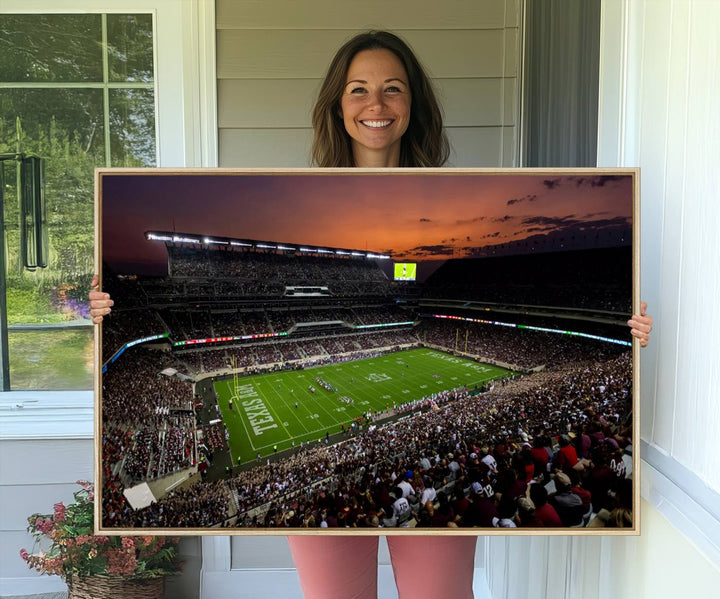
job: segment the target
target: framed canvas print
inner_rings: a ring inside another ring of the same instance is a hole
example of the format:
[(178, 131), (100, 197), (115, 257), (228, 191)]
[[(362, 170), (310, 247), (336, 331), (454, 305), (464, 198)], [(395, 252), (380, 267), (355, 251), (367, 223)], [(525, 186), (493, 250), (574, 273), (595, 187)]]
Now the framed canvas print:
[(638, 534), (638, 348), (633, 346), (627, 320), (638, 307), (638, 171), (634, 169), (435, 169), (337, 170), (99, 169), (96, 174), (98, 261), (102, 290), (111, 294), (115, 306), (97, 329), (96, 358), (96, 529), (106, 535), (145, 531), (168, 534)]

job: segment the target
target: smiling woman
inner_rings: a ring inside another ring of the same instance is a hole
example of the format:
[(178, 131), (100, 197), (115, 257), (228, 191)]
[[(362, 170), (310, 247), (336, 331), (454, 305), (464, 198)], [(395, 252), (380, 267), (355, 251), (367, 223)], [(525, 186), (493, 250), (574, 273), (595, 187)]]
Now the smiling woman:
[(435, 167), (444, 165), (449, 155), (449, 146), (442, 124), (442, 114), (432, 85), (425, 71), (407, 44), (397, 36), (385, 31), (373, 31), (357, 35), (340, 48), (330, 65), (321, 87), (312, 117), (314, 136), (312, 154), (314, 164), (321, 167), (339, 167), (368, 166)]
[(408, 127), (410, 115), (411, 95), (406, 72), (399, 59), (389, 50), (377, 49), (364, 51), (357, 54), (350, 64), (347, 75), (347, 83), (341, 99), (341, 114), (346, 131), (351, 138), (352, 149), (355, 160), (377, 167), (385, 167), (399, 163), (401, 139)]

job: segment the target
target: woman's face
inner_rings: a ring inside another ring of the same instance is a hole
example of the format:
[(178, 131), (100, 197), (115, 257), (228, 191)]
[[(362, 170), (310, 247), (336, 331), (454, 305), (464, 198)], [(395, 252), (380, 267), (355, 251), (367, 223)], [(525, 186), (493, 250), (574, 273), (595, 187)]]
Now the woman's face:
[(399, 162), (401, 139), (409, 124), (411, 105), (411, 95), (408, 78), (402, 63), (391, 51), (382, 49), (360, 51), (350, 63), (340, 104), (345, 128), (352, 140), (353, 155), (356, 166), (398, 166)]

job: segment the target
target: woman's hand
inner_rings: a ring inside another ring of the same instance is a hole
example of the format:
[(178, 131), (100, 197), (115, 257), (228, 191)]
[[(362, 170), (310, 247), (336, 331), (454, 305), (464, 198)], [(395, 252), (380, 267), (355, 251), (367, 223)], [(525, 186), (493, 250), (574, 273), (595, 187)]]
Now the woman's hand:
[(109, 294), (97, 290), (99, 283), (98, 275), (94, 275), (91, 285), (93, 289), (89, 292), (90, 314), (94, 324), (98, 324), (102, 322), (104, 316), (109, 314), (114, 303)]
[(641, 310), (640, 315), (633, 315), (632, 317), (627, 323), (631, 328), (631, 334), (639, 340), (641, 347), (646, 347), (648, 343), (653, 321), (652, 317), (646, 314), (647, 305), (645, 302), (641, 302)]

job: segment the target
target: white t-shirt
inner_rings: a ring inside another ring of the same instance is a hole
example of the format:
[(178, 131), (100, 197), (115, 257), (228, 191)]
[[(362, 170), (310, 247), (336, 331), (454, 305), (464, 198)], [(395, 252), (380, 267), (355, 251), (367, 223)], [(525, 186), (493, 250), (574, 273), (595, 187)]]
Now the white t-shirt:
[(393, 514), (398, 519), (403, 515), (407, 513), (411, 510), (410, 505), (408, 501), (405, 497), (401, 497), (392, 504)]
[(421, 495), (420, 503), (423, 507), (429, 500), (434, 502), (437, 496), (436, 490), (432, 487), (425, 487)]

